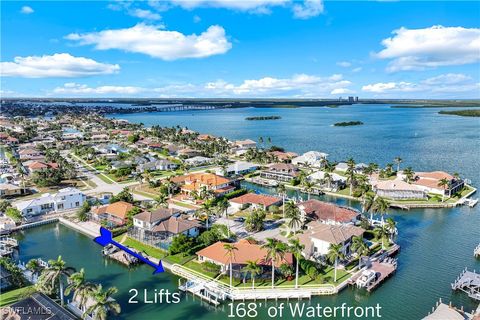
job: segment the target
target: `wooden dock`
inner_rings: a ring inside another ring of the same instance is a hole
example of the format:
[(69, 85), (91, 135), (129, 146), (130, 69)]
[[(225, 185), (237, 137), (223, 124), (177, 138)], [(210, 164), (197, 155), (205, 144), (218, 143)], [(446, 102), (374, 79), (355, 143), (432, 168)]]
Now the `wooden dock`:
[(480, 274), (478, 274), (474, 271), (469, 271), (465, 268), (461, 274), (457, 278), (454, 283), (451, 284), (452, 290), (460, 290), (464, 292), (471, 298), (480, 301)]
[(382, 261), (373, 261), (370, 267), (356, 274), (349, 280), (350, 284), (357, 284), (357, 280), (361, 278), (364, 271), (373, 271), (375, 274), (375, 278), (371, 281), (365, 284), (365, 286), (361, 286), (369, 292), (373, 291), (375, 289), (396, 271), (397, 263), (396, 259), (392, 258), (386, 258)]
[(123, 251), (112, 245), (108, 245), (106, 246), (105, 246), (102, 253), (106, 256), (119, 262), (125, 265), (130, 266), (135, 265), (139, 263), (139, 260), (131, 255)]

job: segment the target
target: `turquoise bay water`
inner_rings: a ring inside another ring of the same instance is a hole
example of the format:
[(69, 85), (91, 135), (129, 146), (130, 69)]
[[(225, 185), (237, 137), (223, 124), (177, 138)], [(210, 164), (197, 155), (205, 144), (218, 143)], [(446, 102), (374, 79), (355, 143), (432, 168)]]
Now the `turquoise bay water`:
[[(399, 155), (404, 159), (404, 165), (410, 165), (416, 170), (430, 170), (439, 169), (459, 173), (471, 179), (474, 185), (480, 186), (480, 138), (480, 122), (478, 118), (466, 118), (436, 114), (439, 109), (391, 109), (386, 105), (351, 106), (334, 109), (320, 108), (278, 109), (233, 109), (191, 112), (116, 115), (113, 116), (148, 125), (158, 124), (164, 126), (181, 125), (206, 133), (225, 136), (232, 139), (271, 137), (274, 143), (296, 152), (318, 150), (329, 153), (332, 159), (339, 160), (352, 156), (359, 162), (375, 161), (383, 165)], [(315, 298), (309, 303), (334, 306), (344, 303), (353, 306), (371, 306), (377, 303), (382, 305), (382, 319), (419, 319), (426, 315), (439, 298), (470, 310), (474, 309), (477, 304), (463, 294), (451, 292), (450, 284), (465, 267), (480, 270), (480, 260), (473, 259), (473, 249), (480, 241), (480, 206), (473, 208), (464, 207), (437, 210), (431, 209), (404, 211), (391, 210), (391, 214), (398, 223), (399, 232), (398, 241), (402, 248), (399, 256), (399, 265), (396, 274), (370, 295), (350, 288), (335, 296)], [(109, 286), (113, 285), (120, 289), (117, 298), (123, 309), (121, 319), (227, 319), (228, 309), (226, 305), (215, 309), (189, 296), (183, 296), (180, 305), (128, 304), (129, 288), (176, 290), (178, 278), (168, 273), (152, 276), (150, 267), (142, 266), (132, 270), (102, 258), (100, 248), (89, 238), (59, 225), (50, 225), (25, 231), (17, 236), (22, 238), (20, 250), (20, 259), (25, 260), (35, 257), (53, 258), (61, 254), (68, 264), (77, 268), (84, 267), (90, 280)], [(282, 115), (282, 120), (266, 121), (244, 121), (245, 117), (254, 115)], [(359, 120), (365, 122), (363, 126), (338, 128), (330, 126), (337, 121)], [(357, 202), (322, 196), (326, 200), (359, 208)], [(269, 319), (264, 308), (259, 308), (259, 319)], [(265, 192), (274, 191), (249, 185)]]

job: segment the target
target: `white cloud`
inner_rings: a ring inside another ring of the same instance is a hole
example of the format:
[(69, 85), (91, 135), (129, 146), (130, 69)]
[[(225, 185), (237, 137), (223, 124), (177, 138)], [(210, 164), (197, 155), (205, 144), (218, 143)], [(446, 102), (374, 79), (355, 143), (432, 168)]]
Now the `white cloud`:
[(351, 62), (345, 61), (339, 61), (341, 62), (337, 62), (337, 65), (341, 67), (349, 67), (353, 64)]
[(160, 20), (161, 18), (161, 16), (157, 13), (155, 13), (149, 10), (136, 8), (129, 11), (129, 14), (135, 17), (148, 20)]
[(198, 23), (201, 22), (201, 17), (197, 15), (194, 15), (193, 19), (194, 23)]
[(444, 27), (439, 25), (421, 29), (408, 29), (403, 27), (397, 30), (393, 31), (394, 36), (383, 40), (382, 43), (385, 48), (376, 54), (377, 57), (383, 59), (393, 59), (389, 64), (386, 70), (392, 72), (404, 70), (422, 70), (444, 66), (469, 64), (480, 61), (480, 29), (476, 28), (450, 27)]
[(119, 64), (111, 64), (101, 63), (91, 59), (82, 57), (75, 57), (67, 53), (56, 53), (58, 54), (38, 56), (15, 57), (13, 62), (0, 62), (0, 74), (5, 77), (45, 78), (48, 77), (79, 77), (117, 73), (120, 69)]
[(62, 95), (66, 94), (77, 95), (133, 95), (146, 91), (144, 88), (132, 86), (113, 86), (109, 85), (96, 87), (90, 87), (84, 84), (70, 83), (65, 83), (63, 87), (58, 87), (53, 90), (53, 93)]
[(344, 88), (339, 88), (332, 90), (330, 94), (332, 95), (345, 94), (350, 94), (355, 93), (355, 91), (350, 89)]
[(298, 4), (298, 3), (293, 6), (294, 17), (300, 19), (308, 19), (317, 16), (323, 12), (324, 8), (323, 1), (321, 0), (305, 0), (302, 4)]
[(327, 77), (322, 77), (304, 74), (298, 74), (288, 78), (284, 78), (266, 77), (258, 79), (253, 79), (245, 80), (239, 84), (230, 83), (223, 80), (219, 80), (202, 84), (181, 83), (171, 84), (160, 87), (147, 87), (106, 85), (94, 87), (85, 84), (71, 83), (65, 83), (63, 86), (55, 88), (49, 95), (82, 96), (121, 96), (166, 97), (270, 97), (306, 97), (310, 98), (321, 97), (328, 97), (342, 93), (347, 93), (354, 92), (348, 89), (352, 82), (343, 79), (340, 75), (334, 75)]
[(407, 82), (390, 82), (369, 84), (362, 87), (362, 91), (377, 94), (384, 97), (424, 97), (443, 97), (456, 98), (459, 96), (452, 96), (452, 94), (461, 93), (463, 98), (476, 97), (480, 97), (480, 83), (474, 81), (472, 77), (462, 74), (453, 74), (444, 74), (422, 80), (417, 83)]
[(204, 7), (223, 8), (240, 11), (245, 11), (259, 13), (270, 13), (269, 7), (283, 5), (289, 2), (291, 0), (174, 0), (171, 2), (185, 9), (192, 9), (200, 7)]
[(34, 10), (29, 6), (23, 6), (20, 11), (23, 14), (30, 14), (34, 13)]
[(361, 67), (357, 67), (353, 69), (352, 68), (352, 72), (356, 73), (361, 71), (364, 69)]
[(412, 83), (401, 81), (403, 82), (398, 82), (378, 83), (366, 85), (362, 87), (362, 90), (368, 92), (376, 93), (391, 92), (406, 92), (416, 90), (416, 85)]
[(277, 97), (286, 96), (303, 96), (307, 97), (328, 95), (336, 89), (345, 88), (351, 85), (351, 82), (343, 79), (342, 75), (333, 75), (329, 77), (322, 77), (304, 74), (297, 74), (289, 78), (281, 78), (267, 77), (256, 79), (244, 80), (241, 84), (237, 85), (220, 80), (215, 82), (210, 82), (205, 85), (205, 89), (209, 90), (217, 94), (244, 96)]
[(161, 30), (161, 28), (140, 23), (130, 28), (106, 30), (82, 34), (74, 33), (67, 35), (66, 38), (70, 40), (77, 41), (82, 45), (94, 45), (97, 50), (119, 49), (131, 52), (147, 54), (152, 57), (159, 58), (165, 60), (173, 60), (185, 58), (201, 58), (224, 53), (228, 51), (233, 46), (226, 37), (225, 31), (221, 26), (215, 25), (211, 26), (205, 31), (199, 35), (194, 34), (186, 35), (176, 31), (171, 31)]

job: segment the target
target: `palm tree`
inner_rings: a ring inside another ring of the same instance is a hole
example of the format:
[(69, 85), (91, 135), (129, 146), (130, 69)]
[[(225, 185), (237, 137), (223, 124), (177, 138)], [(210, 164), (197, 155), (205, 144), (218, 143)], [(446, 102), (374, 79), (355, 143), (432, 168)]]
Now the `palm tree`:
[(205, 219), (206, 223), (206, 228), (208, 231), (209, 227), (209, 219), (212, 213), (212, 207), (210, 203), (208, 202), (204, 202), (202, 205), (200, 210), (197, 210), (201, 217)]
[(67, 267), (65, 261), (63, 261), (61, 255), (55, 260), (48, 260), (48, 267), (44, 269), (39, 280), (39, 286), (44, 288), (48, 288), (53, 290), (58, 283), (59, 288), (61, 304), (63, 305), (64, 299), (63, 280), (62, 278), (66, 276), (67, 277), (71, 275), (74, 271), (74, 269), (70, 267)]
[(409, 183), (413, 180), (414, 174), (415, 174), (411, 167), (408, 167), (403, 170), (403, 174), (404, 174), (406, 178), (406, 182)]
[(360, 265), (362, 256), (368, 256), (370, 250), (367, 244), (364, 240), (362, 236), (354, 236), (352, 239), (351, 249), (358, 255), (359, 259), (359, 267), (360, 269)]
[(331, 184), (333, 180), (333, 179), (330, 172), (325, 172), (324, 175), (324, 179), (327, 183), (327, 187), (330, 191), (331, 187)]
[(300, 211), (298, 207), (292, 202), (288, 202), (286, 205), (286, 218), (290, 219), (288, 223), (288, 225), (289, 229), (295, 232), (296, 231), (301, 227), (303, 223)]
[(224, 213), (227, 220), (227, 224), (228, 236), (230, 239), (230, 227), (228, 219), (228, 208), (230, 207), (230, 203), (229, 202), (226, 198), (222, 198), (217, 204), (217, 208), (220, 213)]
[(374, 232), (376, 239), (380, 240), (382, 245), (382, 249), (384, 249), (385, 248), (384, 243), (385, 240), (389, 241), (389, 233), (386, 227), (382, 226), (374, 229)]
[(449, 180), (445, 178), (443, 178), (439, 180), (438, 185), (440, 187), (443, 189), (442, 196), (442, 202), (444, 202), (445, 193), (445, 189), (449, 186)]
[(303, 244), (301, 244), (298, 238), (294, 239), (290, 239), (289, 242), (289, 250), (294, 256), (296, 261), (295, 282), (295, 288), (298, 288), (299, 268), (299, 260), (300, 260), (302, 256), (302, 252), (305, 247)]
[(267, 250), (267, 255), (266, 255), (265, 259), (270, 261), (271, 262), (272, 274), (272, 288), (274, 288), (275, 278), (275, 266), (277, 258), (283, 258), (286, 249), (284, 244), (278, 240), (273, 238), (267, 238), (265, 243), (266, 244), (262, 245), (262, 248)]
[(168, 199), (166, 195), (164, 193), (160, 193), (155, 199), (155, 201), (156, 201), (158, 205), (162, 206), (166, 206), (167, 204), (167, 199)]
[(386, 215), (389, 207), (389, 203), (385, 198), (378, 196), (377, 196), (374, 201), (373, 206), (372, 205), (374, 213), (379, 213), (381, 216), (381, 224), (383, 227), (384, 223), (384, 215)]
[(310, 200), (311, 193), (315, 184), (312, 182), (308, 180), (305, 180), (303, 183), (304, 189), (306, 193), (307, 191), (308, 196), (308, 200)]
[(232, 270), (232, 262), (235, 257), (235, 255), (234, 251), (239, 249), (233, 244), (227, 243), (226, 242), (223, 246), (226, 251), (226, 254), (224, 255), (228, 255), (229, 259), (229, 263), (230, 281), (230, 287), (232, 287), (232, 277), (233, 279)]
[(402, 163), (403, 159), (397, 156), (398, 157), (395, 157), (394, 161), (397, 165), (397, 172), (401, 171), (400, 170), (400, 164)]
[(282, 197), (282, 204), (283, 214), (283, 218), (285, 218), (285, 205), (286, 189), (285, 185), (281, 183), (281, 184), (278, 185), (277, 190)]
[(387, 218), (386, 221), (386, 228), (388, 231), (390, 235), (390, 240), (393, 244), (393, 238), (397, 230), (396, 225), (397, 224), (395, 220), (392, 218)]
[(252, 289), (254, 289), (255, 285), (255, 277), (259, 274), (261, 273), (262, 269), (258, 264), (258, 260), (253, 261), (249, 260), (247, 260), (246, 263), (247, 263), (245, 267), (242, 270), (245, 272), (249, 272), (251, 276), (252, 280)]
[(78, 306), (81, 311), (86, 303), (88, 299), (93, 293), (95, 289), (95, 285), (91, 283), (86, 282), (84, 269), (82, 268), (79, 272), (72, 274), (68, 279), (69, 283), (65, 289), (65, 294), (68, 295), (73, 291), (74, 293), (73, 300), (78, 302)]
[(363, 213), (368, 212), (370, 213), (370, 222), (374, 221), (373, 220), (373, 212), (372, 207), (374, 203), (374, 199), (375, 199), (374, 195), (370, 193), (368, 193), (363, 197), (362, 206), (362, 211)]
[(344, 259), (345, 256), (343, 252), (343, 248), (342, 244), (332, 244), (334, 243), (330, 244), (329, 250), (327, 254), (327, 258), (330, 263), (334, 263), (334, 282), (338, 281), (337, 280), (337, 268), (338, 260), (340, 259)]
[(264, 141), (263, 137), (260, 136), (258, 140), (260, 147), (262, 146)]
[(26, 175), (23, 167), (21, 163), (22, 162), (18, 162), (16, 168), (19, 175), (21, 179), (22, 191), (23, 194), (25, 194), (25, 175)]
[(27, 270), (31, 271), (32, 275), (32, 277), (40, 275), (44, 268), (40, 263), (38, 259), (32, 259), (28, 261), (26, 265)]
[(348, 182), (350, 186), (350, 190), (349, 195), (351, 196), (353, 192), (353, 185), (354, 185), (356, 181), (355, 170), (355, 162), (353, 158), (349, 158), (347, 161), (347, 165), (348, 167), (346, 172), (347, 176), (347, 182)]
[(91, 296), (93, 299), (93, 304), (86, 309), (85, 315), (91, 315), (93, 320), (106, 320), (109, 312), (111, 312), (118, 315), (121, 311), (121, 307), (111, 296), (118, 292), (117, 288), (112, 287), (104, 291), (102, 285), (98, 285), (93, 291)]

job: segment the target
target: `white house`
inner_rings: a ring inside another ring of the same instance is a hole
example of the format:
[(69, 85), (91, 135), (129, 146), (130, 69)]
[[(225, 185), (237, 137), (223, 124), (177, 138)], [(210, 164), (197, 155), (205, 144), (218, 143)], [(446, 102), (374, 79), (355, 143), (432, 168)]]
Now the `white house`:
[(256, 144), (257, 145), (255, 141), (248, 139), (244, 140), (238, 140), (234, 142), (234, 144), (237, 150), (246, 150), (252, 148), (256, 148)]
[(334, 173), (329, 173), (330, 178), (330, 182), (325, 177), (326, 172), (322, 171), (318, 171), (309, 175), (309, 176), (306, 178), (312, 182), (317, 183), (328, 188), (337, 190), (345, 186), (347, 181), (347, 178), (338, 174)]
[(60, 189), (58, 193), (54, 194), (47, 193), (42, 195), (41, 197), (30, 200), (20, 202), (16, 204), (16, 208), (21, 212), (23, 216), (30, 215), (39, 215), (54, 211), (62, 211), (81, 207), (86, 200), (86, 196), (79, 190), (75, 188), (63, 188), (65, 189)]
[(224, 173), (223, 168), (219, 168), (216, 170), (216, 174), (221, 175), (230, 175), (234, 174), (236, 175), (240, 174), (244, 174), (255, 171), (258, 167), (257, 165), (249, 162), (241, 161), (236, 161), (236, 162), (227, 166)]
[(321, 162), (326, 159), (328, 155), (329, 154), (319, 152), (317, 151), (308, 151), (302, 155), (294, 158), (292, 160), (292, 164), (296, 165), (300, 165), (316, 167), (322, 167), (323, 163)]
[(197, 166), (201, 165), (206, 164), (212, 161), (214, 159), (201, 156), (196, 156), (185, 160), (185, 163), (191, 166)]

